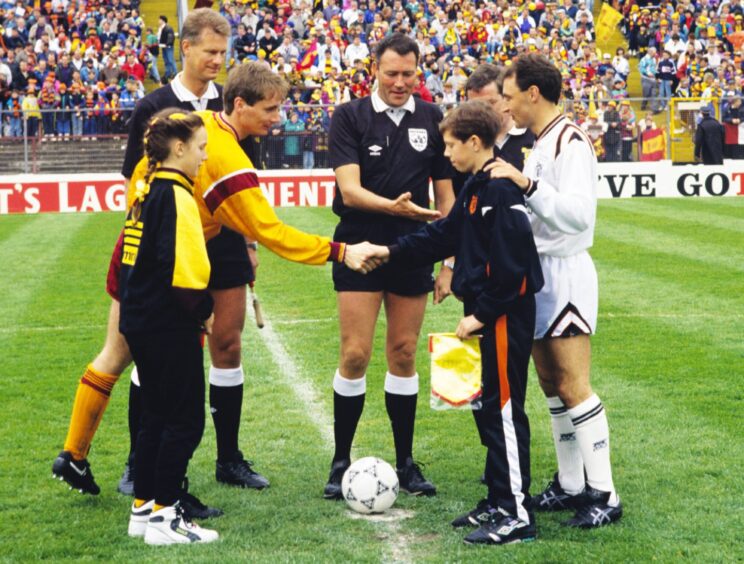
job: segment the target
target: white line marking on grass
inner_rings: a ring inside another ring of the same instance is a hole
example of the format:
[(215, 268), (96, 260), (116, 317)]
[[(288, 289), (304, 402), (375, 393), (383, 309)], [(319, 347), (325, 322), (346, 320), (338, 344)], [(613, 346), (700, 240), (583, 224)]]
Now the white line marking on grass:
[(324, 317), (326, 318), (306, 319), (295, 319), (277, 320), (273, 323), (276, 325), (294, 325), (307, 324), (326, 323), (333, 322), (337, 319), (333, 317)]
[[(319, 431), (325, 443), (333, 448), (334, 442), (334, 437), (332, 419), (321, 407), (322, 403), (321, 397), (310, 381), (303, 377), (301, 372), (284, 346), (278, 334), (274, 331), (272, 323), (264, 316), (264, 327), (257, 331), (271, 355), (274, 362), (278, 367), (293, 392), (305, 407), (309, 418)], [(246, 309), (252, 310), (252, 306)]]
[[(319, 431), (326, 445), (332, 449), (334, 445), (334, 439), (332, 419), (322, 408), (321, 394), (316, 390), (311, 381), (303, 376), (302, 372), (295, 363), (283, 344), (280, 336), (275, 332), (264, 311), (264, 327), (257, 331), (290, 388), (300, 402), (305, 406), (307, 415)], [(385, 514), (373, 516), (364, 516), (354, 513), (354, 517), (380, 523), (386, 530), (388, 537), (387, 541), (388, 555), (385, 559), (386, 562), (413, 562), (408, 545), (409, 537), (403, 533), (400, 527), (400, 520), (413, 517), (414, 512), (400, 509), (394, 509)], [(248, 316), (252, 316), (252, 306), (249, 302), (246, 307)]]

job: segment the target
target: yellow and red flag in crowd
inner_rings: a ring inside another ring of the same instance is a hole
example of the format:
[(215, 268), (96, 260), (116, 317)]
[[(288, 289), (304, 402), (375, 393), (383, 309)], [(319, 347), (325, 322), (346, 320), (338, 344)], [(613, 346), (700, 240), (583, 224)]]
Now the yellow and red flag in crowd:
[(603, 3), (600, 13), (595, 26), (596, 32), (597, 44), (607, 43), (611, 39), (612, 35), (617, 28), (623, 17), (621, 13), (613, 8), (607, 3)]
[[(301, 71), (306, 70), (316, 65), (318, 57), (317, 40), (314, 39), (309, 47), (303, 56), (301, 61), (297, 64), (297, 69)], [(330, 58), (327, 59), (330, 61)]]
[(663, 130), (657, 128), (646, 130), (641, 134), (640, 157), (640, 161), (657, 161), (665, 158), (666, 150), (666, 138)]

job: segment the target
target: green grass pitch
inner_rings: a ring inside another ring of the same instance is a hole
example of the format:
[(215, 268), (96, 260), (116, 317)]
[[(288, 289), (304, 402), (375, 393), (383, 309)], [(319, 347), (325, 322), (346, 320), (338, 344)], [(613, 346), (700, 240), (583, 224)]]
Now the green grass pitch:
[[(601, 201), (593, 253), (600, 279), (600, 328), (594, 340), (593, 384), (608, 409), (615, 483), (627, 510), (619, 525), (588, 532), (568, 530), (560, 525), (566, 514), (538, 515), (539, 541), (526, 545), (478, 548), (462, 545), (463, 532), (450, 529), (449, 521), (485, 495), (478, 481), (485, 458), (469, 412), (435, 412), (428, 408), (428, 353), (422, 336), (418, 360), (422, 381), (414, 452), (441, 493), (433, 499), (399, 498), (391, 521), (354, 519), (343, 504), (320, 499), (333, 448), (329, 436), (332, 413), (331, 380), (337, 364), (338, 332), (330, 268), (290, 264), (262, 250), (257, 288), (270, 326), (259, 332), (249, 315), (244, 336), (245, 398), (240, 442), (245, 453), (273, 483), (265, 492), (239, 491), (214, 482), (214, 429), (208, 419), (204, 439), (189, 468), (191, 489), (205, 501), (226, 510), (224, 516), (210, 523), (222, 536), (213, 546), (151, 548), (126, 536), (130, 500), (114, 492), (129, 447), (126, 419), (128, 377), (118, 384), (89, 456), (102, 493), (97, 497), (81, 496), (51, 478), (51, 463), (63, 444), (78, 377), (102, 345), (109, 302), (103, 287), (109, 254), (123, 219), (118, 214), (8, 216), (0, 218), (0, 257), (3, 275), (0, 296), (0, 373), (2, 377), (0, 441), (0, 561), (36, 560), (262, 562), (496, 561), (541, 562), (729, 562), (744, 560), (744, 440), (744, 244), (744, 198)], [(368, 372), (368, 397), (355, 444), (355, 456), (374, 455), (394, 461), (394, 449), (382, 397), (384, 315), (379, 323), (373, 360)], [(527, 403), (532, 425), (533, 493), (543, 487), (555, 468), (547, 410), (532, 372)], [(331, 235), (336, 219), (328, 209), (280, 209), (284, 221), (309, 231)], [(423, 334), (454, 329), (460, 316), (459, 304), (452, 300), (428, 310)]]

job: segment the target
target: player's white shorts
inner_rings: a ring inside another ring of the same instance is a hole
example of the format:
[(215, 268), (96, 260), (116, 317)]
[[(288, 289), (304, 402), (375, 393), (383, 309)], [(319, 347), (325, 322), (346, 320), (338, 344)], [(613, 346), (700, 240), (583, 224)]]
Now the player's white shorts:
[(588, 252), (584, 251), (575, 255), (567, 257), (559, 257), (539, 255), (545, 284), (541, 291), (536, 294), (536, 313), (535, 338), (570, 336), (581, 334), (593, 334), (596, 329), (598, 306), (598, 282), (596, 270)]

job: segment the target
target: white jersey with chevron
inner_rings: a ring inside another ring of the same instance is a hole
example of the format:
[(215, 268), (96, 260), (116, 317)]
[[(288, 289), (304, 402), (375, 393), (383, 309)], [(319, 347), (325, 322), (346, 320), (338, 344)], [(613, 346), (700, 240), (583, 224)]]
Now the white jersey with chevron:
[(534, 148), (526, 159), (523, 173), (533, 181), (526, 195), (526, 202), (531, 212), (530, 219), (546, 285), (536, 296), (536, 318), (535, 339), (595, 333), (598, 308), (598, 283), (596, 271), (588, 250), (592, 245), (596, 214), (597, 159), (591, 143), (584, 132), (562, 115), (552, 121), (537, 138)]
[(523, 173), (534, 182), (526, 194), (526, 202), (532, 212), (531, 221), (537, 249), (540, 254), (562, 257), (571, 256), (592, 247), (597, 203), (597, 161), (592, 144), (584, 132), (570, 120), (561, 115), (549, 123), (539, 135), (533, 148), (525, 162)]

